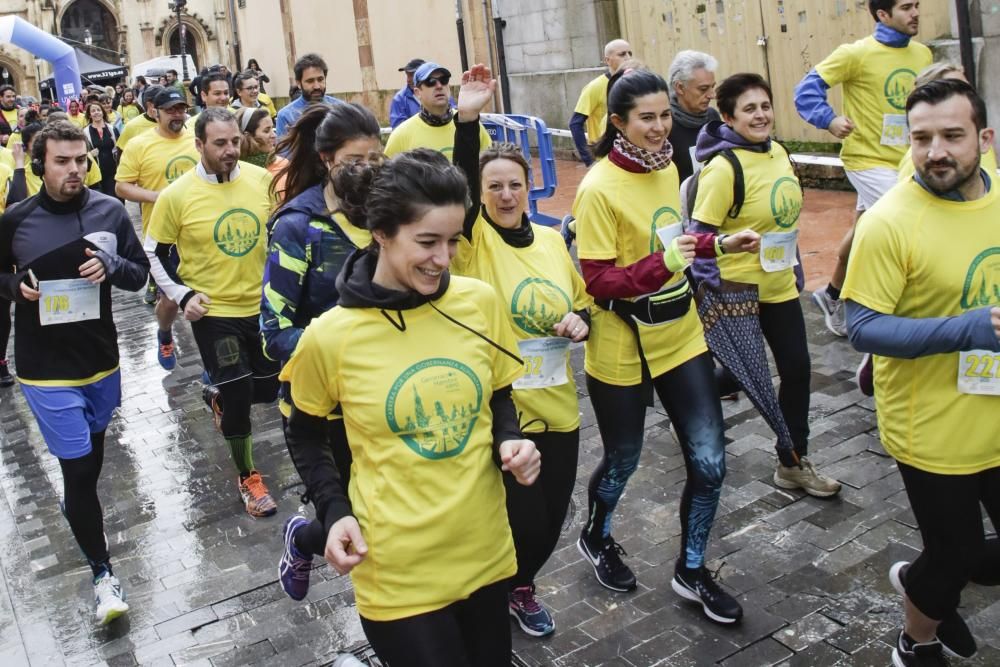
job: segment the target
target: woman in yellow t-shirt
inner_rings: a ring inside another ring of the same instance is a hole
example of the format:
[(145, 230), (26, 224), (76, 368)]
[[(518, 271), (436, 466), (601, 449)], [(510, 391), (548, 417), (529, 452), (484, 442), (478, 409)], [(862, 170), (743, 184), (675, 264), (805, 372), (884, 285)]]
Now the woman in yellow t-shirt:
[(546, 636), (556, 629), (551, 614), (535, 598), (534, 577), (550, 557), (558, 541), (576, 479), (578, 461), (580, 417), (576, 386), (569, 360), (570, 343), (584, 341), (589, 333), (589, 296), (558, 231), (531, 223), (526, 213), (528, 201), (528, 163), (517, 146), (507, 143), (494, 144), (480, 153), (479, 114), (491, 102), (496, 85), (488, 67), (477, 65), (463, 75), (458, 100), (454, 161), (468, 176), (472, 205), (468, 211), (452, 273), (480, 279), (497, 289), (525, 363), (526, 375), (515, 383), (513, 396), (524, 432), (533, 439), (545, 463), (537, 482), (528, 488), (505, 476), (508, 514), (517, 554), (518, 572), (510, 581), (510, 609), (522, 629), (531, 636)]
[[(827, 498), (839, 492), (841, 484), (817, 472), (808, 459), (810, 364), (805, 325), (794, 270), (797, 260), (798, 219), (802, 206), (802, 189), (784, 148), (769, 138), (774, 122), (771, 88), (758, 74), (742, 73), (729, 77), (717, 87), (716, 98), (723, 121), (712, 121), (701, 130), (697, 142), (695, 159), (707, 164), (698, 176), (698, 192), (691, 217), (695, 231), (715, 231), (723, 233), (749, 228), (762, 235), (760, 255), (727, 256), (695, 262), (694, 274), (710, 285), (718, 285), (719, 275), (726, 280), (759, 285), (759, 318), (763, 335), (773, 354), (780, 379), (778, 401), (799, 460), (799, 466), (778, 464), (772, 479), (777, 486), (789, 489), (801, 488), (811, 495)], [(737, 160), (743, 176), (744, 201), (737, 211), (734, 205), (735, 168), (729, 160)], [(729, 374), (719, 388), (723, 395), (739, 389)]]
[(121, 103), (118, 109), (118, 115), (122, 121), (123, 125), (137, 117), (142, 115), (143, 111), (136, 102), (134, 91), (127, 89), (122, 94), (121, 99)]
[(370, 170), (374, 177), (355, 180), (363, 197), (372, 246), (351, 256), (338, 279), (339, 305), (309, 324), (281, 377), (291, 383), (294, 404), (288, 424), (288, 446), (296, 455), (320, 463), (328, 413), (340, 406), (353, 456), (348, 508), (333, 465), (327, 462), (328, 476), (316, 475), (309, 493), (330, 497), (326, 559), (341, 573), (351, 572), (357, 605), (365, 634), (383, 663), (421, 667), (452, 665), (495, 667), (510, 665), (511, 645), (506, 580), (515, 572), (515, 555), (506, 516), (501, 466), (524, 484), (534, 483), (541, 461), (532, 441), (522, 439), (509, 392), (524, 368), (495, 290), (478, 280), (449, 276), (448, 266), (462, 231), (467, 191), (464, 175), (437, 152), (418, 148)]
[(637, 467), (643, 443), (646, 407), (652, 404), (652, 389), (657, 393), (676, 432), (689, 474), (680, 505), (682, 543), (671, 586), (682, 597), (701, 603), (707, 616), (718, 622), (733, 623), (743, 616), (739, 602), (719, 587), (703, 564), (725, 473), (725, 447), (722, 412), (703, 331), (683, 269), (693, 257), (756, 249), (757, 235), (747, 231), (724, 238), (713, 234), (687, 235), (681, 233), (679, 185), (668, 136), (672, 125), (667, 83), (659, 75), (638, 69), (617, 72), (609, 84), (607, 130), (594, 150), (599, 159), (582, 181), (573, 205), (580, 262), (587, 289), (595, 300), (593, 324), (586, 346), (587, 386), (603, 441), (604, 457), (589, 481), (589, 516), (577, 544), (603, 586), (620, 592), (636, 588), (636, 578), (620, 557), (626, 553), (611, 535), (611, 517), (627, 481)]

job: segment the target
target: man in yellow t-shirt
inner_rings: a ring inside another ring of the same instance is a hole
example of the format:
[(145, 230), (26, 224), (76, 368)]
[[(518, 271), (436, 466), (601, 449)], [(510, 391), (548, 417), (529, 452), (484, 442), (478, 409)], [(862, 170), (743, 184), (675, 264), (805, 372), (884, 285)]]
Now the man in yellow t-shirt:
[[(131, 201), (140, 202), (142, 210), (142, 230), (145, 235), (154, 205), (161, 191), (197, 164), (199, 159), (193, 135), (186, 130), (186, 101), (176, 90), (160, 88), (153, 101), (157, 110), (157, 126), (129, 142), (122, 154), (116, 175), (116, 195)], [(176, 304), (169, 299), (155, 299), (155, 283), (150, 279), (149, 290), (153, 291), (153, 299), (147, 291), (147, 303), (156, 303), (155, 311), (158, 324), (157, 346), (159, 363), (166, 370), (172, 370), (177, 363), (172, 334), (172, 326), (178, 311)]]
[(607, 90), (610, 77), (614, 75), (625, 61), (632, 58), (633, 54), (629, 43), (621, 39), (617, 39), (608, 43), (604, 49), (604, 61), (607, 67), (607, 71), (591, 81), (583, 88), (569, 123), (569, 127), (576, 147), (582, 161), (588, 166), (595, 162), (588, 146), (600, 140), (604, 133), (607, 120)]
[(7, 146), (10, 135), (18, 124), (18, 109), (16, 106), (16, 99), (17, 95), (13, 86), (8, 85), (4, 85), (0, 87), (0, 145)]
[(155, 100), (158, 94), (164, 89), (159, 86), (151, 86), (146, 89), (142, 101), (145, 112), (141, 115), (127, 121), (116, 143), (116, 147), (122, 152), (132, 139), (157, 126), (157, 116)]
[[(241, 133), (231, 112), (212, 106), (201, 113), (195, 127), (195, 144), (200, 157), (199, 164), (165, 189), (155, 203), (144, 245), (156, 282), (167, 298), (181, 307), (189, 322), (211, 383), (203, 394), (213, 412), (239, 473), (238, 488), (248, 513), (255, 517), (273, 516), (277, 508), (252, 460), (251, 404), (272, 402), (277, 398), (279, 365), (264, 355), (258, 328), (266, 239), (266, 225), (272, 204), (269, 196), (270, 176), (267, 170), (239, 161)], [(169, 255), (174, 246), (180, 259), (175, 269)]]
[[(855, 221), (896, 183), (898, 164), (906, 151), (908, 139), (904, 109), (906, 98), (912, 89), (918, 72), (931, 63), (932, 55), (926, 46), (911, 39), (919, 30), (919, 2), (915, 0), (868, 0), (869, 9), (876, 22), (874, 34), (853, 43), (842, 45), (807, 74), (795, 89), (795, 105), (801, 117), (819, 129), (826, 129), (843, 144), (841, 156), (848, 178), (858, 194)], [(813, 299), (823, 313), (827, 328), (838, 337), (846, 335), (840, 290), (846, 273), (854, 232), (853, 226), (839, 245), (837, 264), (826, 289), (814, 292)], [(827, 91), (838, 84), (842, 85), (844, 96), (843, 114), (838, 115), (827, 102)]]
[(890, 581), (905, 598), (905, 623), (892, 658), (895, 665), (917, 665), (921, 653), (932, 659), (946, 650), (966, 658), (975, 653), (975, 642), (956, 610), (965, 583), (995, 574), (1000, 558), (1000, 540), (986, 540), (980, 506), (995, 520), (1000, 519), (1000, 450), (995, 442), (1000, 426), (1000, 226), (1000, 197), (994, 177), (981, 168), (981, 156), (992, 144), (995, 132), (986, 126), (986, 105), (966, 82), (940, 79), (920, 87), (910, 95), (906, 105), (915, 171), (914, 179), (893, 187), (864, 217), (858, 227), (857, 241), (843, 290), (851, 343), (860, 351), (875, 355), (879, 434), (886, 451), (895, 458), (923, 541), (923, 551), (914, 563), (898, 562), (890, 570)]
[[(450, 159), (452, 158), (455, 130), (454, 120), (455, 112), (450, 106), (448, 85), (451, 77), (450, 71), (438, 64), (427, 61), (414, 72), (414, 93), (421, 106), (421, 111), (396, 127), (390, 135), (385, 148), (385, 153), (388, 157), (417, 148), (428, 148), (440, 152)], [(480, 127), (480, 150), (490, 147), (492, 141), (485, 128)]]

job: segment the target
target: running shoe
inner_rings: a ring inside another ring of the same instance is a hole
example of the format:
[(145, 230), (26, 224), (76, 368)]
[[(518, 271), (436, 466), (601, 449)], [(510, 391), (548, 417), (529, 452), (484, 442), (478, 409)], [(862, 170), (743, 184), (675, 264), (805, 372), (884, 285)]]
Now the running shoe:
[(509, 614), (516, 619), (522, 630), (527, 634), (534, 637), (541, 637), (546, 636), (554, 632), (555, 628), (554, 620), (548, 610), (538, 602), (535, 596), (535, 585), (516, 587), (509, 594)]
[(157, 301), (157, 293), (158, 295), (157, 287), (154, 281), (150, 279), (147, 284), (145, 292), (143, 296), (143, 302), (148, 305), (155, 305)]
[(735, 598), (726, 592), (719, 586), (710, 572), (703, 566), (697, 569), (692, 569), (678, 565), (675, 569), (675, 574), (671, 582), (672, 589), (683, 598), (700, 603), (706, 616), (713, 621), (724, 624), (731, 624), (740, 620), (743, 614), (742, 608)]
[[(974, 657), (978, 649), (976, 642), (966, 623), (956, 609), (942, 620), (937, 630), (937, 638), (940, 642), (945, 653), (952, 656), (966, 659)], [(905, 584), (906, 576), (910, 563), (905, 561), (898, 561), (890, 568), (889, 579), (894, 589), (901, 595), (905, 596)]]
[(13, 376), (10, 372), (7, 359), (3, 359), (0, 363), (0, 387), (4, 388), (13, 386), (15, 384), (15, 380)]
[(596, 578), (603, 587), (619, 592), (626, 592), (634, 590), (637, 586), (636, 578), (630, 568), (621, 560), (621, 556), (627, 555), (624, 549), (610, 537), (605, 538), (603, 545), (598, 550), (590, 546), (582, 532), (577, 544), (579, 551), (593, 567)]
[(279, 565), (279, 580), (282, 590), (293, 600), (300, 601), (305, 598), (309, 588), (312, 557), (307, 557), (301, 554), (294, 545), (294, 536), (297, 530), (308, 525), (308, 520), (300, 515), (294, 515), (285, 522), (283, 529), (284, 549)]
[(166, 343), (162, 343), (157, 339), (157, 354), (158, 362), (164, 370), (170, 371), (174, 369), (176, 365), (176, 359), (175, 346), (173, 341)]
[(240, 478), (238, 482), (239, 492), (246, 508), (247, 513), (256, 518), (268, 517), (274, 515), (277, 510), (276, 504), (270, 495), (263, 481), (262, 477), (258, 471), (253, 471), (245, 478)]
[(773, 481), (776, 486), (785, 489), (803, 489), (807, 494), (817, 497), (830, 497), (840, 492), (841, 484), (835, 480), (818, 472), (810, 461), (805, 457), (801, 457), (799, 466), (787, 467), (779, 463), (773, 475)]
[(221, 401), (221, 392), (217, 386), (209, 384), (203, 385), (202, 394), (203, 400), (212, 412), (213, 416), (213, 420), (216, 430), (221, 433), (221, 423), (223, 412)]
[(812, 299), (823, 313), (826, 326), (834, 335), (841, 337), (847, 337), (847, 332), (844, 311), (843, 299), (832, 299), (824, 288), (812, 293)]
[(567, 249), (570, 249), (576, 237), (575, 228), (575, 218), (571, 215), (565, 215), (561, 222), (560, 233), (566, 245)]
[(897, 644), (892, 653), (892, 659), (894, 667), (948, 667), (949, 663), (943, 654), (943, 648), (941, 642), (936, 639), (930, 642), (918, 643), (907, 635), (901, 630), (897, 640)]
[(869, 397), (874, 396), (873, 371), (873, 359), (872, 355), (866, 353), (856, 371), (855, 378), (856, 383), (859, 389), (864, 395)]
[(105, 572), (94, 582), (94, 591), (96, 603), (96, 617), (99, 625), (106, 625), (124, 614), (129, 610), (129, 606), (125, 601), (125, 595), (117, 578), (109, 572)]

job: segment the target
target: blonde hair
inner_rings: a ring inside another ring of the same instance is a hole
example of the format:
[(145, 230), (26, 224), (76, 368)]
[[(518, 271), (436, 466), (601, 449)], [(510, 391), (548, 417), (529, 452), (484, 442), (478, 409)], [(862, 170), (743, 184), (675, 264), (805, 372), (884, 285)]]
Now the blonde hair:
[(933, 63), (921, 71), (915, 79), (914, 88), (916, 88), (931, 82), (945, 78), (950, 74), (955, 73), (961, 74), (963, 79), (965, 78), (964, 70), (962, 66), (946, 61), (942, 61)]

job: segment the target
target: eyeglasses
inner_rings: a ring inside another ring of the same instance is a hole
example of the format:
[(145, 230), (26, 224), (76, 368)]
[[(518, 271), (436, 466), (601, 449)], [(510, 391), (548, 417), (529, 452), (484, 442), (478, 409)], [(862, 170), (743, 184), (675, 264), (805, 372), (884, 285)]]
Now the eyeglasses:
[(420, 85), (430, 87), (435, 87), (439, 84), (445, 87), (449, 86), (450, 79), (450, 75), (441, 75), (436, 77), (429, 77), (423, 81)]
[(250, 92), (255, 92), (259, 91), (259, 86), (246, 86), (241, 89)]

